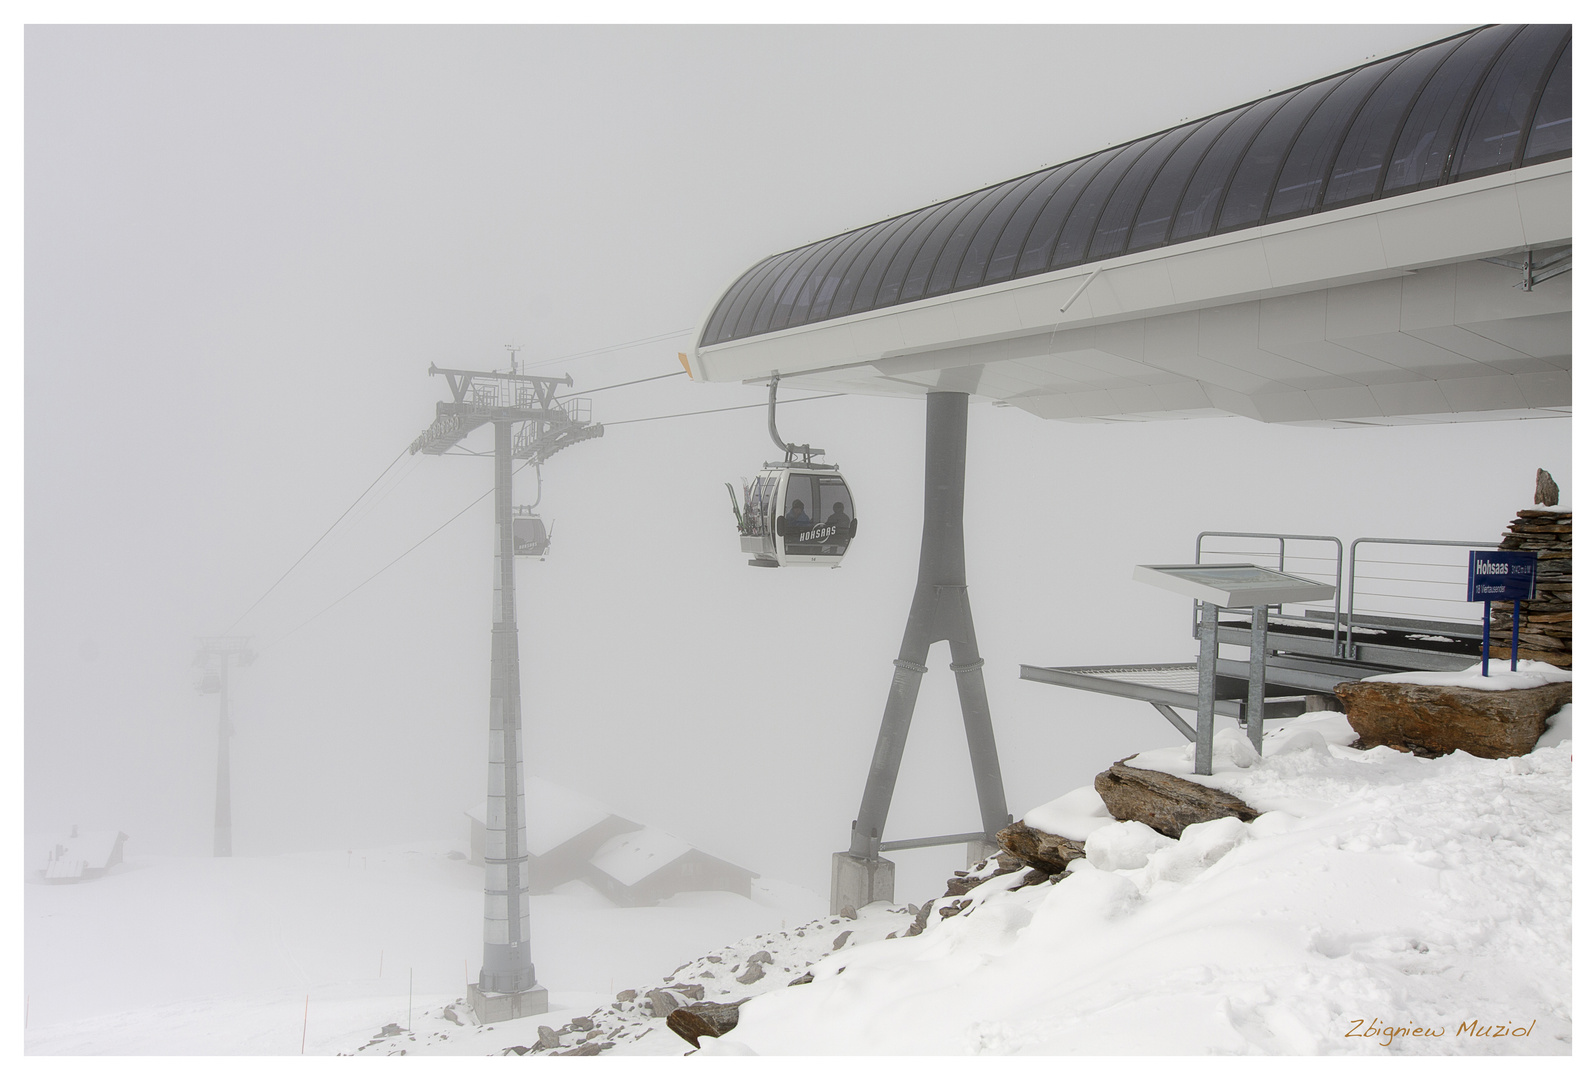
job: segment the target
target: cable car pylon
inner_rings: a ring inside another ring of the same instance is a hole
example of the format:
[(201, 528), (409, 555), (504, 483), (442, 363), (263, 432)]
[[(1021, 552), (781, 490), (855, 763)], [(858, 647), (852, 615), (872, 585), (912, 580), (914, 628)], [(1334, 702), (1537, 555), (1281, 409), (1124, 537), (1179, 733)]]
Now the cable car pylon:
[(232, 825), (230, 769), (230, 741), (232, 733), (228, 671), (230, 665), (247, 666), (257, 658), (248, 637), (236, 636), (201, 637), (193, 664), (198, 670), (194, 687), (202, 694), (219, 694), (218, 744), (215, 807), (213, 835), (213, 857), (230, 857), (232, 853)]
[(785, 455), (782, 462), (766, 462), (751, 483), (745, 482), (741, 508), (735, 492), (728, 483), (742, 551), (752, 555), (748, 565), (769, 568), (800, 565), (834, 567), (839, 566), (858, 527), (853, 497), (837, 466), (814, 461), (826, 452), (822, 449), (783, 441), (777, 429), (775, 419), (779, 373), (771, 372), (767, 427), (773, 442)]
[(494, 431), (495, 564), (490, 680), (483, 945), (483, 961), (478, 981), (467, 986), (467, 999), (479, 1025), (548, 1012), (548, 991), (538, 983), (530, 952), (529, 877), (515, 568), (516, 546), (512, 480), (516, 458), (538, 465), (563, 448), (603, 434), (603, 426), (589, 421), (586, 401), (555, 396), (558, 387), (572, 385), (572, 379), (526, 375), (517, 370), (512, 349), (511, 372), (487, 372), (429, 367), (429, 374), (445, 375), (454, 401), (438, 403), (435, 422), (411, 444), (410, 453), (445, 454), (479, 426), (491, 423)]
[[(1010, 823), (991, 718), (967, 591), (963, 521), (967, 434), (968, 394), (933, 390), (926, 395), (925, 507), (918, 577), (858, 815), (852, 825), (849, 850), (833, 854), (830, 913), (894, 898), (894, 864), (881, 855), (885, 851), (965, 843), (972, 862), (995, 849), (997, 831)], [(947, 640), (972, 766), (981, 821), (980, 832), (883, 842), (885, 824), (931, 644)]]

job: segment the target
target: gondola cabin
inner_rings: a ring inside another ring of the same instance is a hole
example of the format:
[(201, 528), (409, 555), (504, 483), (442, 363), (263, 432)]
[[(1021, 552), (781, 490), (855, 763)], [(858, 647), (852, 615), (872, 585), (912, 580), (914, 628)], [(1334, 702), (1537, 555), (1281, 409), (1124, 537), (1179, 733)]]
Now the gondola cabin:
[(741, 508), (733, 492), (733, 508), (737, 518), (741, 550), (753, 556), (748, 564), (763, 567), (802, 565), (832, 567), (839, 565), (858, 528), (850, 489), (834, 465), (768, 463), (751, 482), (745, 482)]
[(529, 557), (544, 558), (551, 541), (551, 535), (538, 515), (517, 512), (512, 518), (511, 526), (514, 554), (519, 557)]

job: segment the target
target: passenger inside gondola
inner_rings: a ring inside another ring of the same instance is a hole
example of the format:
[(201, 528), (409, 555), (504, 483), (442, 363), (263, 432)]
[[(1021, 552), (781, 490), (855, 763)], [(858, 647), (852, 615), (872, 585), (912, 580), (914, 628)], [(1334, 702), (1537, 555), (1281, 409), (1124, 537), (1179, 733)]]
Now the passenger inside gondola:
[(833, 502), (831, 515), (826, 519), (825, 524), (830, 527), (834, 527), (837, 531), (836, 535), (845, 535), (849, 527), (851, 520), (845, 509), (844, 502)]
[(808, 528), (813, 521), (806, 512), (804, 504), (801, 500), (794, 499), (786, 518), (789, 530), (803, 530)]

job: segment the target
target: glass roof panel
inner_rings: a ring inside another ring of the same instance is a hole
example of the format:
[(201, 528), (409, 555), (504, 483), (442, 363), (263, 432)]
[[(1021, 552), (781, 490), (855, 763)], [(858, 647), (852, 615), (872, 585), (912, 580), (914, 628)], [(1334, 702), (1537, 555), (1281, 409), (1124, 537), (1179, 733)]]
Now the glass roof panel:
[(1025, 241), (1017, 273), (1022, 275), (1047, 269), (1060, 231), (1064, 222), (1080, 195), (1101, 170), (1126, 148), (1122, 147), (1101, 152), (1087, 159), (1054, 194), (1053, 198), (1042, 209)]
[[(794, 322), (794, 314), (801, 303), (804, 313), (811, 303), (823, 269), (829, 266), (832, 258), (851, 238), (851, 234), (843, 234), (815, 246), (813, 255), (801, 265), (779, 300), (769, 330), (783, 329)], [(801, 315), (795, 321), (802, 322)]]
[(1289, 98), (1262, 129), (1254, 140), (1231, 181), (1221, 210), (1217, 228), (1222, 231), (1256, 225), (1260, 222), (1284, 161), (1302, 129), (1317, 107), (1331, 91), (1341, 84), (1342, 79), (1329, 79), (1300, 89)]
[[(852, 311), (868, 310), (876, 306), (875, 298), (884, 275), (902, 246), (915, 230), (938, 207), (926, 207), (903, 218), (874, 255), (862, 278), (851, 306)], [(834, 301), (834, 310), (838, 307)]]
[(1014, 273), (1026, 238), (1037, 217), (1056, 192), (1089, 158), (1062, 165), (1044, 175), (1043, 181), (1033, 189), (1016, 210), (1000, 235), (982, 280), (988, 282), (1005, 279)]
[(1244, 106), (1203, 121), (1197, 131), (1181, 145), (1161, 170), (1151, 186), (1139, 209), (1128, 247), (1128, 251), (1139, 251), (1165, 243), (1175, 211), (1194, 171), (1219, 135), (1246, 110)]
[(1121, 182), (1133, 167), (1158, 140), (1159, 136), (1150, 136), (1127, 147), (1102, 169), (1077, 201), (1060, 232), (1060, 236), (1053, 253), (1050, 265), (1056, 267), (1075, 265), (1084, 261), (1099, 219)]
[(984, 191), (971, 194), (955, 202), (949, 212), (928, 235), (911, 264), (900, 292), (900, 300), (906, 301), (923, 297), (931, 274), (947, 243), (960, 224), (977, 208), (990, 192)]
[(795, 325), (824, 317), (832, 299), (854, 259), (867, 245), (879, 226), (874, 226), (855, 230), (846, 245), (836, 251), (832, 260), (826, 265), (818, 269), (819, 281), (814, 298), (808, 310), (801, 316), (795, 311), (788, 325)]
[(734, 310), (758, 277), (779, 257), (771, 256), (752, 267), (725, 293), (710, 319), (706, 324), (704, 340), (708, 342), (723, 340), (723, 333), (729, 337), (730, 329), (724, 329), (729, 321), (735, 323)]
[(902, 227), (907, 215), (881, 222), (865, 230), (863, 243), (844, 269), (835, 293), (822, 313), (818, 301), (811, 313), (814, 317), (842, 316), (848, 314), (861, 281), (876, 254), (898, 228)]
[(1033, 174), (1020, 180), (988, 216), (971, 242), (965, 254), (953, 288), (967, 288), (981, 283), (998, 240), (1023, 201), (1042, 183), (1052, 175), (1051, 170)]
[[(760, 295), (751, 299), (747, 307), (753, 309), (753, 316), (750, 325), (750, 334), (757, 335), (767, 332), (779, 300), (792, 280), (813, 255), (813, 247), (807, 247), (795, 253), (797, 257), (787, 263), (761, 290)], [(744, 318), (749, 314), (745, 308)]]
[(958, 224), (945, 243), (926, 287), (926, 295), (936, 295), (946, 292), (953, 286), (955, 276), (974, 237), (993, 213), (998, 205), (1024, 182), (1022, 177), (997, 186), (989, 190), (986, 195)]
[(1166, 133), (1144, 154), (1126, 174), (1101, 215), (1093, 235), (1088, 258), (1093, 261), (1119, 254), (1124, 248), (1129, 235), (1131, 221), (1146, 195), (1149, 187), (1163, 165), (1180, 146), (1202, 124), (1192, 123)]
[(1266, 217), (1268, 221), (1282, 220), (1315, 209), (1329, 169), (1352, 121), (1361, 107), (1382, 81), (1401, 62), (1397, 57), (1359, 69), (1338, 85), (1314, 113), (1299, 136), (1283, 167)]
[(1382, 185), (1382, 193), (1387, 196), (1438, 183), (1453, 148), (1457, 131), (1474, 91), (1500, 51), (1521, 28), (1516, 26), (1493, 26), (1480, 31), (1466, 41), (1442, 63), (1418, 97), (1399, 136)]
[(1246, 149), (1261, 128), (1287, 100), (1289, 94), (1276, 96), (1254, 104), (1221, 135), (1195, 172), (1183, 198), (1170, 235), (1170, 242), (1207, 235), (1212, 231), (1219, 206), (1230, 180)]
[(1343, 142), (1332, 171), (1319, 209), (1328, 209), (1374, 198), (1393, 141), (1414, 99), (1436, 67), (1464, 41), (1466, 37), (1441, 42), (1410, 54), (1381, 84), (1359, 112)]
[(797, 249), (774, 259), (739, 303), (741, 308), (733, 313), (734, 325), (730, 318), (727, 325), (733, 325), (732, 338), (742, 338), (750, 333), (754, 318), (760, 305), (776, 277), (803, 254), (804, 249)]
[(1451, 168), (1452, 178), (1460, 179), (1510, 167), (1518, 155), (1521, 139), (1542, 85), (1569, 31), (1558, 24), (1527, 27), (1500, 56), (1481, 86), (1458, 138), (1458, 149)]
[(1565, 48), (1542, 94), (1526, 144), (1523, 159), (1526, 164), (1569, 153), (1571, 149), (1572, 124), (1571, 119), (1571, 58), (1572, 46), (1571, 41)]
[(899, 247), (881, 281), (872, 307), (882, 307), (898, 302), (903, 283), (911, 266), (930, 236), (942, 222), (959, 204), (957, 200), (931, 208), (931, 212), (917, 224)]

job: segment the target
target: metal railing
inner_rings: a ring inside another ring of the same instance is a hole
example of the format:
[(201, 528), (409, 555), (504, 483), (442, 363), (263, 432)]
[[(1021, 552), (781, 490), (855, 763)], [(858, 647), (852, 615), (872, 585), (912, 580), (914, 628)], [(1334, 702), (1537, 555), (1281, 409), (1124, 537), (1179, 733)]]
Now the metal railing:
[[(1237, 558), (1260, 563), (1264, 559), (1272, 560), (1277, 571), (1332, 584), (1335, 590), (1331, 620), (1332, 648), (1336, 655), (1341, 655), (1342, 639), (1341, 611), (1343, 546), (1339, 538), (1325, 535), (1219, 531), (1204, 531), (1197, 535), (1195, 562), (1201, 565), (1207, 557)], [(1257, 540), (1260, 544), (1230, 543), (1223, 549), (1205, 547), (1205, 539), (1222, 538), (1233, 541)], [(1335, 554), (1317, 554), (1300, 550), (1304, 544), (1333, 545)], [(1199, 604), (1193, 602), (1193, 637), (1198, 634)], [(1315, 622), (1324, 621), (1305, 611), (1291, 617)], [(1284, 614), (1279, 604), (1269, 609), (1278, 614)], [(1288, 550), (1288, 542), (1294, 542), (1295, 546)]]
[[(1346, 603), (1346, 656), (1352, 656), (1352, 634), (1360, 627), (1370, 630), (1444, 630), (1469, 637), (1480, 633), (1473, 606), (1460, 597), (1466, 595), (1467, 557), (1447, 558), (1447, 549), (1497, 550), (1497, 541), (1430, 540), (1375, 537), (1361, 537), (1350, 543)], [(1422, 557), (1408, 559), (1363, 557), (1360, 564), (1360, 544), (1435, 549)], [(1364, 568), (1363, 581), (1376, 583), (1362, 594), (1375, 600), (1358, 610), (1357, 587), (1360, 565)]]

